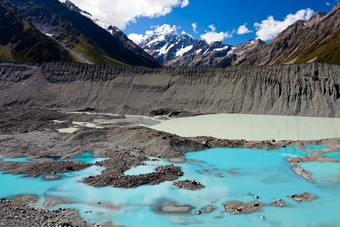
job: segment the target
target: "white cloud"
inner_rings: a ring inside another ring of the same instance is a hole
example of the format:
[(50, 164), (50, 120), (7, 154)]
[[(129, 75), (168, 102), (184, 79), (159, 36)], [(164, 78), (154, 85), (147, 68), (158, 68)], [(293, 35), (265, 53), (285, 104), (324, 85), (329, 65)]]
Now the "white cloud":
[(134, 42), (134, 43), (139, 44), (144, 41), (147, 37), (148, 36), (140, 34), (132, 33), (128, 35), (128, 38)]
[(201, 39), (205, 40), (208, 44), (212, 44), (210, 43), (217, 41), (221, 41), (225, 39), (226, 38), (231, 38), (232, 36), (232, 34), (231, 33), (227, 31), (228, 32), (221, 32), (217, 33), (214, 25), (209, 25), (209, 29), (210, 27), (211, 31), (206, 31), (206, 33), (200, 36), (201, 38)]
[(189, 0), (136, 0), (115, 0), (114, 2), (111, 0), (72, 0), (72, 2), (82, 9), (92, 14), (96, 18), (103, 22), (105, 22), (116, 26), (121, 29), (124, 29), (128, 23), (132, 22), (136, 22), (139, 17), (150, 17), (148, 18), (158, 17), (166, 15), (170, 13), (174, 7), (185, 7), (189, 4)]
[(250, 33), (254, 32), (250, 30), (245, 26), (247, 26), (246, 22), (245, 24), (240, 26), (237, 31), (237, 34), (241, 35), (249, 33)]
[(198, 33), (197, 30), (197, 23), (193, 23), (191, 24), (193, 29), (194, 33)]
[(328, 2), (324, 3), (328, 6), (330, 6), (330, 3)]
[(189, 5), (189, 0), (183, 0), (181, 4), (181, 8), (183, 8)]
[(300, 10), (294, 14), (290, 14), (286, 16), (286, 17), (283, 21), (279, 21), (275, 20), (273, 16), (269, 16), (266, 20), (264, 20), (260, 23), (255, 23), (254, 25), (257, 31), (256, 33), (257, 37), (257, 39), (262, 39), (260, 40), (266, 41), (270, 40), (274, 38), (281, 32), (287, 28), (290, 25), (299, 20), (308, 20), (314, 13), (314, 11), (308, 8), (309, 9), (304, 9)]

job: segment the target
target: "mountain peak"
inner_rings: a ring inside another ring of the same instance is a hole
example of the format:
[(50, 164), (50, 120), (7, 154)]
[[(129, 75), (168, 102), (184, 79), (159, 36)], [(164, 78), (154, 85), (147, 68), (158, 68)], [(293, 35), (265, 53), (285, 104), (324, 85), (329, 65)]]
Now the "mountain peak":
[(174, 34), (174, 33), (178, 35), (176, 26), (175, 25), (173, 26), (168, 25), (170, 24), (165, 24), (163, 25), (158, 27), (154, 30), (153, 34), (160, 35)]
[(183, 31), (179, 36), (176, 26), (171, 26), (168, 24), (164, 24), (164, 25), (156, 27), (144, 41), (139, 44), (140, 46), (162, 64), (173, 67), (182, 65), (201, 66), (214, 66), (216, 62), (214, 59), (226, 56), (231, 49), (231, 45), (226, 45), (219, 41), (214, 42), (210, 44), (203, 40), (199, 40)]
[(311, 21), (317, 21), (324, 17), (326, 14), (327, 13), (321, 12), (317, 12), (308, 20)]

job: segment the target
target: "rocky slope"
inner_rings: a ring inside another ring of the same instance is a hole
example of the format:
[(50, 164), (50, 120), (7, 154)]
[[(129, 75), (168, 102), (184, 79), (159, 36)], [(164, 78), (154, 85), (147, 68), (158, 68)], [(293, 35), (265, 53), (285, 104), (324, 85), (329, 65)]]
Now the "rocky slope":
[(137, 66), (158, 67), (159, 63), (141, 49), (137, 47), (133, 48), (133, 44), (129, 43), (122, 34), (117, 35), (113, 35), (96, 24), (92, 20), (76, 11), (71, 10), (66, 6), (57, 0), (7, 0), (18, 9), (20, 13), (39, 29), (43, 33), (47, 34), (59, 43), (73, 55), (79, 62), (113, 65), (130, 65)]
[(250, 40), (246, 43), (241, 43), (233, 47), (233, 52), (231, 53), (227, 56), (222, 58), (218, 64), (216, 64), (216, 67), (226, 67), (231, 66), (240, 65), (244, 62), (251, 56), (254, 54), (258, 53), (265, 45), (265, 44), (262, 40), (258, 39), (256, 40)]
[(340, 117), (340, 96), (339, 79), (340, 66), (336, 65), (320, 64), (288, 65), (248, 67), (230, 67), (223, 69), (185, 67), (176, 69), (166, 68), (150, 69), (146, 68), (114, 67), (95, 65), (66, 63), (34, 65), (24, 65), (9, 63), (1, 63), (0, 68), (0, 106), (5, 107), (17, 107), (15, 106), (82, 109), (89, 108), (117, 113), (144, 114), (148, 115), (152, 110), (165, 109), (198, 113), (243, 113), (289, 115)]
[(316, 13), (313, 17), (306, 21), (298, 21), (290, 26), (282, 32), (274, 39), (245, 61), (244, 65), (262, 65), (285, 64), (296, 64), (310, 62), (317, 62), (333, 64), (340, 64), (340, 3), (338, 3), (334, 9), (328, 14), (320, 13)]
[(68, 0), (58, 0), (61, 2), (71, 10), (90, 19), (96, 24), (100, 27), (106, 30), (113, 36), (115, 40), (119, 40), (119, 41), (124, 47), (128, 49), (132, 52), (152, 61), (155, 66), (155, 62), (154, 59), (150, 59), (151, 56), (148, 54), (140, 47), (132, 41), (121, 31), (115, 26), (98, 20), (98, 19), (94, 17), (89, 13), (77, 7), (75, 4)]
[(71, 62), (76, 60), (56, 42), (40, 32), (29, 22), (23, 18), (21, 14), (12, 6), (5, 2), (0, 2), (0, 60), (5, 61), (30, 62), (58, 62), (60, 61)]

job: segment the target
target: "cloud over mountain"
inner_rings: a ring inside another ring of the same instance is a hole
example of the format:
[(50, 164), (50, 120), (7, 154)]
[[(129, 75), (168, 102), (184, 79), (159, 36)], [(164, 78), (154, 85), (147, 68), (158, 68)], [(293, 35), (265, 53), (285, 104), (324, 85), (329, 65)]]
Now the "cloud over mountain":
[(270, 40), (274, 38), (281, 32), (287, 28), (290, 25), (299, 20), (307, 20), (311, 18), (314, 13), (314, 11), (308, 8), (309, 9), (304, 9), (300, 10), (294, 14), (291, 14), (287, 15), (283, 21), (275, 20), (273, 16), (269, 16), (266, 20), (264, 20), (260, 23), (255, 23), (254, 25), (257, 31), (256, 33), (257, 37), (256, 38), (261, 40), (266, 41)]
[(124, 29), (128, 23), (136, 21), (139, 17), (148, 17), (150, 18), (162, 16), (169, 14), (173, 8), (178, 7), (185, 7), (189, 5), (189, 0), (156, 0), (158, 1), (150, 0), (115, 0), (114, 3), (110, 0), (72, 0), (72, 2), (82, 9), (90, 13), (96, 18), (102, 21), (107, 23), (116, 25), (119, 29)]
[(212, 30), (210, 31), (206, 31), (206, 33), (200, 36), (201, 38), (202, 39), (206, 41), (209, 44), (216, 41), (221, 41), (227, 38), (231, 38), (232, 36), (232, 34), (231, 33), (227, 31), (228, 32), (216, 32), (216, 27), (214, 25), (210, 25), (209, 28)]
[(250, 33), (254, 32), (252, 31), (247, 28), (247, 24), (243, 24), (245, 25), (242, 25), (238, 28), (237, 33), (239, 35), (248, 34), (246, 33)]

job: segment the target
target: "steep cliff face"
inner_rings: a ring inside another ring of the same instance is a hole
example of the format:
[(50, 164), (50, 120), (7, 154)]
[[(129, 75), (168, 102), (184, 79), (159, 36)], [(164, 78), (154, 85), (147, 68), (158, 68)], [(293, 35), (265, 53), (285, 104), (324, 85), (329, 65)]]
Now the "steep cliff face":
[(340, 117), (340, 76), (340, 66), (324, 64), (286, 65), (274, 66), (243, 67), (239, 66), (223, 69), (201, 68), (186, 67), (175, 69), (166, 68), (152, 69), (140, 67), (135, 68), (125, 67), (115, 67), (70, 63), (47, 64), (37, 65), (22, 65), (7, 63), (0, 63), (0, 106), (6, 107), (25, 106), (63, 108), (84, 108), (88, 107), (116, 113), (143, 114), (149, 114), (152, 110), (167, 109), (197, 113), (243, 113), (288, 115)]

